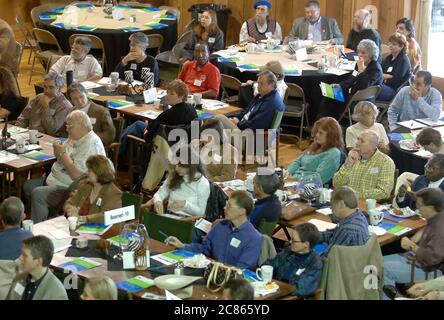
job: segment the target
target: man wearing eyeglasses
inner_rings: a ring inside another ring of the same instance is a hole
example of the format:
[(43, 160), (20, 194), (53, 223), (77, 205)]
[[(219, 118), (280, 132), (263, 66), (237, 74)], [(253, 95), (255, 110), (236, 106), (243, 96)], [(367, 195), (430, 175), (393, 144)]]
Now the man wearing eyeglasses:
[(243, 23), (240, 32), (239, 43), (243, 43), (248, 42), (255, 43), (259, 42), (268, 38), (272, 38), (278, 40), (282, 40), (282, 32), (281, 27), (278, 22), (270, 17), (271, 15), (270, 11), (273, 5), (268, 1), (257, 1), (254, 5), (255, 12), (255, 16)]
[(432, 87), (432, 74), (427, 71), (418, 71), (411, 85), (401, 89), (395, 97), (388, 110), (388, 119), (391, 132), (392, 131), (399, 127), (396, 123), (411, 120), (429, 118), (436, 122), (439, 119), (442, 108), (442, 95), (438, 90)]

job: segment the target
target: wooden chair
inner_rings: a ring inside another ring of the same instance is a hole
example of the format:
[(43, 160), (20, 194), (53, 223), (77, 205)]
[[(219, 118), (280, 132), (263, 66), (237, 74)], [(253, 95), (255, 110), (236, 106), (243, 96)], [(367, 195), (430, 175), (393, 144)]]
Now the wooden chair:
[[(35, 64), (35, 58), (39, 59), (44, 69), (48, 71), (47, 69), (48, 63), (52, 55), (63, 55), (63, 52), (59, 43), (55, 36), (50, 32), (44, 29), (34, 28), (32, 32), (37, 44), (37, 51), (34, 57), (30, 75), (28, 84), (30, 85), (32, 76), (34, 72)], [(46, 47), (50, 47), (52, 49), (46, 49)]]
[(348, 117), (350, 126), (352, 126), (352, 110), (351, 110), (355, 103), (359, 102), (360, 101), (364, 101), (374, 99), (377, 97), (381, 89), (382, 88), (378, 85), (379, 86), (372, 86), (368, 88), (361, 90), (357, 91), (351, 98), (346, 107), (344, 111), (340, 117), (338, 121), (339, 122), (347, 115)]
[(160, 34), (149, 34), (148, 36), (147, 34), (148, 40), (148, 45), (147, 49), (157, 49), (156, 53), (153, 55), (156, 56), (159, 54), (164, 42), (164, 39), (162, 35)]
[[(239, 96), (240, 90), (242, 83), (236, 78), (225, 74), (221, 74), (221, 76), (222, 98), (221, 96), (222, 101), (226, 102), (232, 105), (235, 105), (239, 103)], [(238, 94), (236, 95), (230, 95), (229, 92), (235, 92)]]
[(106, 56), (106, 52), (104, 44), (102, 40), (98, 37), (94, 35), (90, 34), (72, 34), (69, 38), (69, 44), (71, 48), (75, 40), (75, 38), (80, 36), (89, 38), (92, 42), (91, 51), (90, 51), (93, 56), (98, 60), (103, 70), (107, 68)]
[[(302, 138), (303, 134), (304, 124), (304, 119), (308, 128), (309, 124), (308, 119), (308, 114), (307, 112), (309, 105), (306, 99), (305, 94), (302, 88), (296, 84), (288, 83), (288, 88), (285, 95), (284, 102), (286, 106), (286, 109), (283, 116), (296, 119), (300, 118), (300, 122), (299, 125), (287, 124), (283, 124), (283, 127), (290, 127), (295, 128), (299, 127), (299, 148), (301, 149)], [(289, 135), (288, 133), (284, 135)]]
[(50, 11), (55, 8), (57, 8), (61, 6), (61, 4), (59, 3), (47, 3), (35, 7), (31, 9), (30, 13), (31, 17), (31, 19), (35, 28), (38, 28), (39, 26), (39, 17), (42, 13)]
[(113, 123), (116, 130), (115, 138), (113, 142), (109, 145), (105, 147), (108, 156), (110, 159), (111, 157), (114, 164), (114, 167), (117, 173), (118, 165), (118, 156), (121, 143), (120, 142), (120, 138), (124, 128), (125, 120), (123, 117), (116, 117), (118, 118), (113, 118)]
[[(410, 287), (414, 285), (415, 283), (415, 273), (417, 258), (416, 256), (408, 256), (408, 260), (411, 265), (411, 270), (410, 283)], [(438, 269), (435, 269), (430, 271), (426, 271), (422, 270), (425, 272), (425, 281), (429, 280), (429, 275), (432, 274), (433, 274), (433, 278), (431, 279), (436, 279), (438, 276)]]
[(23, 19), (20, 15), (16, 15), (16, 22), (18, 26), (20, 31), (24, 37), (24, 39), (22, 43), (23, 48), (28, 48), (30, 49), (30, 53), (28, 59), (28, 65), (30, 62), (31, 57), (37, 50), (37, 45), (35, 40), (31, 32), (26, 25), (26, 24)]

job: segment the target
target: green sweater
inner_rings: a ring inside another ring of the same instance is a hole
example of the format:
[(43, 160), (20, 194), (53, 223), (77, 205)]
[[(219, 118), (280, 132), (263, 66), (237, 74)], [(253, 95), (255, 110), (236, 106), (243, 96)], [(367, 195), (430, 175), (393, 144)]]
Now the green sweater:
[(299, 180), (304, 172), (315, 172), (319, 173), (321, 178), (324, 185), (327, 185), (332, 179), (334, 175), (338, 170), (340, 166), (341, 151), (337, 148), (332, 148), (328, 150), (319, 154), (312, 154), (304, 153), (291, 164), (288, 169), (289, 172), (295, 180)]

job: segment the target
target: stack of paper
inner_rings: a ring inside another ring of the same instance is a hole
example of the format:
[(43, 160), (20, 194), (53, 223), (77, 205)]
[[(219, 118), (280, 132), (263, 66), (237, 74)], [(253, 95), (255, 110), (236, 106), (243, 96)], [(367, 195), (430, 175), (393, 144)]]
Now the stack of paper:
[(108, 107), (116, 109), (121, 109), (134, 106), (135, 104), (132, 102), (131, 102), (124, 100), (112, 100), (114, 101), (110, 101), (107, 103)]
[(430, 127), (433, 127), (444, 126), (444, 121), (440, 120), (435, 121), (429, 118), (424, 118), (426, 119), (416, 119), (417, 121), (426, 125)]
[(101, 265), (101, 263), (84, 257), (79, 257), (81, 258), (78, 258), (60, 265), (58, 266), (61, 268), (65, 270), (69, 270), (75, 273), (77, 273), (86, 270), (92, 269)]
[(139, 115), (153, 120), (157, 118), (162, 112), (158, 112), (150, 110), (146, 110), (136, 113)]
[(91, 234), (102, 235), (112, 226), (107, 226), (104, 224), (95, 224), (91, 223), (89, 224), (85, 224), (79, 227), (77, 231), (80, 233), (87, 234)]
[(102, 85), (98, 83), (90, 81), (85, 81), (83, 82), (80, 83), (85, 87), (85, 89), (89, 90), (87, 89), (92, 89), (101, 87)]
[(177, 249), (177, 250), (152, 256), (151, 258), (154, 260), (158, 261), (166, 265), (172, 265), (187, 258), (190, 258), (197, 254), (195, 253), (181, 249)]
[(55, 156), (49, 155), (39, 151), (35, 151), (35, 150), (22, 155), (25, 157), (31, 160), (39, 161), (43, 161), (53, 159), (55, 158)]
[(6, 151), (0, 151), (0, 163), (6, 163), (10, 161), (15, 160), (19, 158), (18, 156), (12, 153), (10, 153)]
[(412, 230), (410, 227), (406, 227), (401, 225), (398, 225), (386, 222), (383, 222), (378, 225), (378, 226), (388, 231), (387, 232), (393, 235), (400, 236)]
[(134, 277), (129, 279), (128, 280), (116, 283), (116, 284), (118, 288), (128, 292), (137, 292), (150, 287), (154, 285), (154, 281), (145, 277), (139, 275), (139, 276)]
[(260, 66), (255, 64), (244, 64), (242, 65), (238, 65), (238, 69), (242, 72), (247, 71), (258, 71), (260, 70)]
[(228, 104), (221, 101), (208, 99), (202, 99), (203, 108), (208, 110), (212, 111), (224, 108), (229, 106)]
[(409, 121), (398, 122), (397, 124), (404, 127), (408, 128), (411, 130), (423, 128), (425, 128), (428, 126), (424, 124), (416, 121), (414, 120), (407, 120)]

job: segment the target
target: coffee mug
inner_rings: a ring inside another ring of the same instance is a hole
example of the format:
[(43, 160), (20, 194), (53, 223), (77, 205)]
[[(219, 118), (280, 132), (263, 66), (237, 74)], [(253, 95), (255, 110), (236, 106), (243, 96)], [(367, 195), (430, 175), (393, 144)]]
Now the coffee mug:
[(155, 100), (154, 98), (153, 104), (155, 109), (160, 110), (161, 102), (161, 100), (156, 98)]
[(255, 53), (256, 49), (256, 44), (252, 43), (248, 43), (246, 49), (247, 53)]
[(28, 143), (23, 136), (18, 136), (16, 139), (16, 149), (17, 153), (23, 153), (27, 151), (29, 145), (29, 141)]
[(381, 223), (384, 217), (384, 213), (376, 209), (372, 209), (367, 212), (369, 216), (370, 223), (372, 226), (376, 226)]
[(261, 267), (256, 269), (256, 276), (262, 281), (268, 283), (272, 281), (273, 277), (273, 267), (269, 265), (264, 265)]
[(116, 86), (118, 85), (119, 79), (119, 73), (117, 72), (112, 72), (110, 75), (111, 84), (114, 84)]
[(376, 208), (376, 200), (374, 199), (367, 199), (366, 202), (366, 211), (369, 212), (371, 210)]
[(199, 105), (201, 104), (202, 94), (200, 93), (195, 93), (194, 95), (193, 93), (193, 98), (194, 104)]
[(75, 231), (77, 227), (78, 217), (74, 216), (72, 216), (67, 218), (69, 225), (69, 230), (71, 231)]
[(39, 130), (31, 129), (29, 131), (29, 142), (30, 144), (34, 144), (38, 143), (38, 137), (37, 139), (38, 131)]
[(33, 220), (25, 220), (22, 222), (23, 228), (24, 230), (28, 231), (33, 232)]

